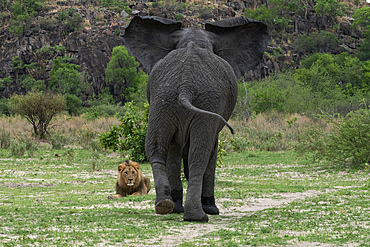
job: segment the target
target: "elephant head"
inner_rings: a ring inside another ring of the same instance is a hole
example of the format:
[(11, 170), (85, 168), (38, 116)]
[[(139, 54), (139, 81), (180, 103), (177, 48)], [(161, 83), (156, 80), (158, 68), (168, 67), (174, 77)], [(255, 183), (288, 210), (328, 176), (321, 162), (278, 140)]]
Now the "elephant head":
[[(150, 105), (149, 112), (148, 127), (145, 144), (146, 154), (152, 167), (156, 193), (155, 211), (159, 214), (166, 214), (172, 212), (184, 212), (184, 220), (195, 221), (209, 221), (206, 214), (218, 214), (218, 210), (215, 204), (214, 193), (214, 180), (217, 154), (218, 134), (225, 124), (233, 131), (226, 121), (231, 115), (237, 99), (237, 78), (242, 76), (257, 65), (261, 59), (268, 42), (267, 27), (260, 22), (243, 17), (233, 18), (206, 24), (204, 29), (189, 28), (181, 29), (181, 23), (157, 17), (142, 17), (136, 16), (125, 30), (123, 38), (127, 50), (139, 60), (150, 74), (147, 87), (147, 97)], [(182, 160), (188, 180), (188, 187), (185, 205), (182, 207), (182, 185), (180, 176)]]

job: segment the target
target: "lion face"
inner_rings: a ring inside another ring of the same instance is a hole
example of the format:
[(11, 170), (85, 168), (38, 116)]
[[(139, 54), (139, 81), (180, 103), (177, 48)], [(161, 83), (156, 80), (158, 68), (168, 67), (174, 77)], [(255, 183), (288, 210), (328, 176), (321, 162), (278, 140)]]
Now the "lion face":
[(121, 178), (127, 186), (132, 187), (130, 186), (134, 186), (138, 179), (139, 175), (139, 165), (136, 163), (131, 161), (129, 162), (125, 162), (121, 164), (118, 168), (119, 174)]

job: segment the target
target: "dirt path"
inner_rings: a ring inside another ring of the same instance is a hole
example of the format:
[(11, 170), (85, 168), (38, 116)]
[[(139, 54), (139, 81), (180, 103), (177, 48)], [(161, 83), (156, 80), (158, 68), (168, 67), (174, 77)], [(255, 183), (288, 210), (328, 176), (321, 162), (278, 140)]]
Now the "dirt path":
[[(244, 204), (239, 207), (229, 207), (227, 208), (220, 206), (220, 214), (224, 216), (231, 216), (239, 218), (244, 216), (253, 214), (255, 212), (270, 208), (277, 207), (290, 203), (295, 200), (302, 199), (324, 193), (324, 192), (310, 190), (302, 193), (283, 193), (269, 194), (270, 197), (262, 198), (249, 198), (248, 201), (239, 200), (235, 200), (232, 202), (241, 202)], [(172, 235), (159, 236), (159, 237), (150, 241), (151, 246), (174, 246), (186, 240), (194, 240), (210, 233), (227, 227), (229, 220), (226, 219), (222, 221), (215, 222), (210, 215), (210, 220), (207, 224), (199, 223), (193, 223), (190, 228), (189, 226), (169, 230), (174, 232)], [(298, 245), (290, 245), (293, 246), (323, 246), (328, 247), (333, 245), (322, 245), (319, 243), (306, 243)], [(221, 199), (216, 202), (218, 206), (228, 199)], [(217, 236), (212, 239), (217, 240)], [(147, 246), (145, 245), (136, 245), (139, 246)], [(159, 242), (161, 244), (153, 244)], [(177, 233), (181, 231), (181, 234)], [(278, 197), (278, 199), (273, 199)]]

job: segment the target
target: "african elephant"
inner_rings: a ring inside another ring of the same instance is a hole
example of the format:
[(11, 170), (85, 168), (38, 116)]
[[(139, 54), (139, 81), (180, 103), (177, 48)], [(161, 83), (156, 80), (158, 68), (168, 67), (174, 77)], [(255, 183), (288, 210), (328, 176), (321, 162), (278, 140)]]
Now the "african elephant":
[[(237, 97), (237, 79), (253, 68), (260, 62), (268, 41), (267, 27), (263, 23), (243, 17), (232, 18), (205, 24), (205, 29), (189, 28), (182, 29), (181, 23), (158, 17), (143, 17), (135, 16), (126, 29), (123, 38), (127, 50), (140, 61), (146, 70), (150, 73), (147, 86), (147, 98), (150, 106), (149, 111), (148, 126), (145, 145), (146, 154), (152, 167), (156, 193), (155, 210), (157, 214), (164, 214), (184, 211), (184, 220), (193, 221), (208, 222), (208, 214), (218, 214), (218, 209), (215, 204), (214, 193), (214, 183), (218, 141), (218, 135), (225, 124), (233, 131), (227, 123), (235, 106)], [(182, 207), (182, 183), (180, 177), (182, 159), (188, 174), (188, 184), (185, 204)]]

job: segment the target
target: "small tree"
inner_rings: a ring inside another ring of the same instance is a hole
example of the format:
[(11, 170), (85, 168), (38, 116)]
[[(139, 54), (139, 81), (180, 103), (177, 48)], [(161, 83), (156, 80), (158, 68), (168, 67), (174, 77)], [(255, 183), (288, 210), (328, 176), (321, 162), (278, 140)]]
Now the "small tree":
[[(124, 46), (118, 46), (113, 48), (112, 57), (110, 61), (107, 66), (105, 73), (105, 80), (107, 84), (110, 88), (122, 88), (122, 94), (124, 102), (135, 100), (130, 96), (137, 91), (141, 84), (146, 83), (148, 76), (142, 71), (138, 71), (139, 64), (134, 57), (129, 54), (127, 50)], [(118, 95), (113, 95), (116, 97)]]
[(34, 133), (36, 136), (43, 137), (48, 133), (47, 129), (53, 117), (65, 109), (65, 105), (66, 105), (64, 97), (50, 92), (44, 93), (33, 91), (23, 95), (14, 95), (10, 100), (10, 107), (13, 112), (25, 117), (29, 123), (33, 126)]

